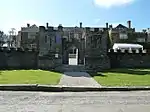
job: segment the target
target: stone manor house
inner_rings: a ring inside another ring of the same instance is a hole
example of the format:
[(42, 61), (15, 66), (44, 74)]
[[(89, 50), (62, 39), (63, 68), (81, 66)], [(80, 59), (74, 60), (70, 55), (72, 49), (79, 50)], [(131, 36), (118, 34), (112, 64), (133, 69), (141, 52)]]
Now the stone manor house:
[(144, 30), (141, 32), (136, 32), (134, 27), (133, 29), (131, 21), (127, 21), (127, 25), (125, 26), (121, 24), (120, 23), (117, 27), (113, 27), (110, 23), (110, 26), (107, 22), (105, 27), (83, 27), (82, 23), (79, 24), (79, 26), (73, 27), (63, 27), (61, 24), (57, 27), (49, 26), (48, 22), (47, 24), (46, 22), (46, 26), (41, 26), (37, 27), (36, 25), (29, 26), (31, 25), (27, 24), (27, 27), (21, 28), (21, 31), (18, 32), (18, 38), (17, 36), (18, 44), (19, 42), (18, 47), (20, 47), (24, 49), (35, 49), (40, 52), (39, 53), (39, 57), (51, 58), (55, 58), (59, 59), (58, 63), (61, 64), (66, 65), (70, 64), (70, 60), (75, 61), (75, 65), (83, 65), (87, 67), (88, 68), (110, 68), (110, 63), (109, 58), (107, 54), (109, 49), (113, 46), (114, 43), (138, 43), (145, 44), (150, 42), (150, 33), (148, 28), (148, 31)]

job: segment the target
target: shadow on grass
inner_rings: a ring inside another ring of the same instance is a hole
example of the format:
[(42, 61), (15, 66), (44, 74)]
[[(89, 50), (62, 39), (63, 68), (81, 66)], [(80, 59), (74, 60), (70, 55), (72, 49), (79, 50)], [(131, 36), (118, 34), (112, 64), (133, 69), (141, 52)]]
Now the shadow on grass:
[(103, 77), (107, 77), (107, 75), (105, 75), (99, 72), (88, 72), (91, 77), (99, 76)]
[(0, 71), (0, 75), (2, 75), (2, 71)]
[(146, 75), (150, 74), (150, 71), (149, 70), (139, 69), (114, 69), (112, 70), (105, 71), (102, 73), (108, 73), (109, 72), (118, 74), (117, 73), (127, 74), (136, 75)]
[(110, 69), (112, 70), (107, 70), (100, 72), (88, 72), (92, 77), (97, 76), (106, 77), (108, 76), (103, 74), (106, 73), (111, 73), (121, 74), (125, 74), (129, 75), (127, 74), (134, 75), (150, 75), (150, 68), (149, 70), (147, 69), (143, 70), (145, 69)]

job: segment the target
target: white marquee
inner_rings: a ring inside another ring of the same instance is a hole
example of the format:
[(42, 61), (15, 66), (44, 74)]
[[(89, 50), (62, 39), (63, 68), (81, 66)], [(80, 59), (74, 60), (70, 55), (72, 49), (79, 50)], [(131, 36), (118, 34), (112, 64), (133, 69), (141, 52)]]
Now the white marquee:
[(134, 50), (138, 49), (142, 49), (143, 51), (143, 46), (139, 44), (131, 44), (119, 43), (115, 43), (113, 46), (114, 51), (115, 50), (119, 49), (124, 50), (129, 50), (136, 49)]

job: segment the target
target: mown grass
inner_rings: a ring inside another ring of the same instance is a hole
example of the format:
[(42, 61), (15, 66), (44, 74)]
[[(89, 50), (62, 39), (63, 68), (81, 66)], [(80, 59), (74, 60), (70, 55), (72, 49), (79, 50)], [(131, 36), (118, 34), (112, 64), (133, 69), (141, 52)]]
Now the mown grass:
[(103, 72), (99, 72), (94, 74), (91, 74), (98, 83), (99, 83), (103, 86), (150, 86), (150, 69), (114, 69), (112, 70), (107, 71)]
[(47, 71), (39, 70), (11, 70), (9, 71), (0, 71), (0, 84), (50, 84), (55, 85), (59, 83), (61, 76), (61, 74), (59, 73)]

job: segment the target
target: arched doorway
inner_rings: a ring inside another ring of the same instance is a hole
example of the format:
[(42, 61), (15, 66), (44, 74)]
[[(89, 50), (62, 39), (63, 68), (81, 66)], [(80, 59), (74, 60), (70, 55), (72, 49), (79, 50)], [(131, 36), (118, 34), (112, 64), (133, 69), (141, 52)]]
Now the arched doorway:
[(68, 56), (69, 54), (68, 59), (69, 63), (67, 64), (72, 65), (78, 65), (78, 56), (79, 58), (78, 53), (78, 48), (74, 46), (71, 46), (71, 48), (69, 48), (69, 52)]
[[(83, 45), (81, 44), (85, 44), (83, 42), (78, 40), (79, 39), (72, 39), (72, 41), (67, 41), (69, 40), (64, 39), (62, 45), (62, 55), (63, 59), (62, 61), (64, 65), (71, 65), (69, 64), (74, 65), (84, 65), (84, 51), (85, 53), (84, 49), (85, 50)], [(74, 64), (73, 62), (74, 60)]]

